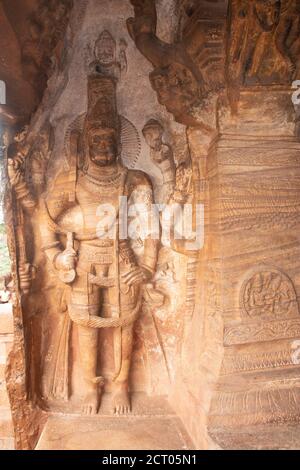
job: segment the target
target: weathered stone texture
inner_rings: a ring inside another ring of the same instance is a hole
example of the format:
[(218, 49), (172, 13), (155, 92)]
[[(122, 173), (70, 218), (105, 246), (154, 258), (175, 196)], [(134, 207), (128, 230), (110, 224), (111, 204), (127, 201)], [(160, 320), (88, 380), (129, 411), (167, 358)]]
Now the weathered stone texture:
[[(206, 449), (241, 448), (250, 434), (249, 448), (256, 445), (252, 437), (256, 425), (266, 448), (279, 446), (273, 431), (278, 424), (298, 427), (300, 401), (299, 386), (300, 290), (299, 237), (300, 214), (300, 147), (296, 121), (299, 110), (292, 100), (292, 81), (300, 77), (300, 14), (297, 0), (270, 2), (243, 0), (77, 0), (27, 1), (15, 17), (16, 0), (0, 4), (0, 47), (5, 51), (0, 66), (0, 78), (8, 83), (8, 103), (0, 108), (5, 135), (5, 166), (8, 184), (5, 205), (10, 254), (13, 264), (13, 324), (10, 316), (0, 318), (0, 336), (14, 334), (14, 344), (5, 370), (17, 449), (52, 448), (61, 436), (61, 447), (79, 446), (76, 432), (69, 443), (59, 428), (64, 425), (103, 434), (106, 422), (114, 434), (111, 443), (124, 434), (130, 447), (149, 419), (149, 440), (136, 439), (136, 446), (157, 448), (159, 435), (174, 424), (176, 432), (165, 435), (161, 445)], [(171, 218), (171, 237), (165, 237), (166, 219), (159, 218), (156, 241), (146, 238), (108, 240), (99, 238), (99, 222), (105, 218), (107, 231), (112, 228), (107, 218), (107, 203), (116, 210), (120, 196), (127, 196), (129, 209), (136, 202), (144, 204), (142, 212), (124, 216), (126, 221), (149, 215), (152, 202), (204, 210), (191, 220), (191, 229), (204, 229), (204, 237), (175, 236), (179, 226)], [(0, 433), (12, 432), (3, 418)], [(8, 354), (2, 340), (0, 347), (1, 360)], [(0, 389), (0, 399), (8, 405), (6, 391)]]

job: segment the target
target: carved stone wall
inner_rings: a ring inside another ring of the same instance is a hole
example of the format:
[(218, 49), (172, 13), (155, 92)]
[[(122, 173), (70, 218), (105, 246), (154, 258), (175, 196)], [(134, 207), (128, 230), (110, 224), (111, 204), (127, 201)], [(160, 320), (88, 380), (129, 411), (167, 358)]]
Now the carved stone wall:
[[(19, 289), (15, 309), (15, 317), (20, 316), (23, 325), (15, 339), (15, 345), (8, 373), (8, 381), (15, 423), (23, 423), (17, 434), (17, 448), (32, 448), (48, 414), (55, 411), (78, 413), (85, 391), (79, 354), (77, 327), (68, 321), (67, 304), (68, 289), (58, 281), (50, 263), (46, 263), (42, 247), (45, 241), (40, 238), (38, 227), (40, 223), (39, 208), (44, 190), (51, 191), (52, 181), (72, 165), (69, 155), (71, 132), (83, 132), (85, 114), (87, 110), (87, 77), (91, 70), (113, 76), (118, 80), (117, 93), (117, 111), (120, 117), (120, 135), (122, 147), (122, 162), (130, 169), (144, 171), (152, 180), (156, 197), (164, 179), (169, 183), (165, 165), (160, 168), (151, 159), (151, 152), (142, 131), (151, 119), (159, 123), (163, 134), (163, 147), (169, 149), (169, 164), (173, 169), (173, 184), (159, 202), (167, 203), (176, 186), (176, 167), (190, 175), (190, 155), (184, 126), (174, 122), (158, 103), (148, 80), (149, 66), (140, 56), (128, 35), (125, 19), (131, 15), (131, 5), (123, 2), (96, 2), (77, 1), (73, 8), (66, 40), (65, 58), (60, 69), (56, 69), (49, 80), (43, 99), (28, 128), (9, 149), (8, 157), (14, 157), (19, 150), (23, 156), (23, 165), (18, 171), (27, 189), (21, 195), (15, 175), (11, 181), (18, 199), (12, 199), (13, 211), (6, 211), (14, 220), (17, 231), (10, 234), (10, 239), (17, 242), (16, 250), (11, 246), (11, 254), (15, 258)], [(144, 296), (144, 304), (135, 327), (130, 389), (132, 393), (143, 393), (155, 397), (169, 394), (174, 383), (186, 312), (191, 317), (196, 300), (196, 264), (167, 246), (161, 246), (153, 286)], [(99, 342), (102, 375), (111, 374), (113, 346), (112, 335), (101, 332)], [(17, 394), (15, 387), (15, 375), (21, 367), (24, 371), (24, 381)], [(28, 375), (22, 365), (13, 363), (18, 356), (31, 369)], [(138, 244), (134, 247), (138, 258), (140, 248)], [(78, 166), (85, 165), (78, 159)], [(110, 392), (109, 382), (105, 391)], [(35, 237), (27, 237), (30, 231)], [(32, 431), (28, 439), (28, 428)], [(139, 66), (138, 76), (136, 66), (137, 62)]]
[(241, 92), (238, 119), (238, 125), (220, 108), (220, 125), (223, 136), (211, 151), (210, 162), (211, 187), (215, 196), (211, 199), (217, 216), (213, 220), (213, 227), (219, 234), (223, 249), (221, 262), (223, 275), (221, 291), (224, 322), (224, 342), (225, 350), (219, 383), (214, 397), (210, 414), (211, 427), (287, 422), (298, 421), (297, 390), (298, 361), (296, 357), (299, 319), (298, 290), (299, 268), (297, 261), (299, 248), (297, 238), (299, 219), (299, 183), (298, 166), (299, 144), (294, 136), (293, 109), (289, 94), (285, 91), (246, 91)]
[[(0, 110), (5, 129), (5, 163), (9, 182), (5, 204), (14, 286), (14, 344), (6, 372), (17, 449), (48, 448), (59, 438), (50, 435), (64, 425), (55, 422), (55, 413), (70, 414), (81, 430), (81, 414), (93, 414), (91, 421), (98, 430), (111, 418), (116, 428), (127, 420), (118, 416), (131, 410), (138, 420), (150, 415), (156, 421), (173, 410), (196, 448), (207, 449), (226, 444), (226, 433), (244, 426), (299, 423), (299, 296), (300, 290), (299, 239), (300, 145), (297, 137), (291, 83), (299, 77), (300, 28), (298, 3), (293, 0), (277, 2), (180, 0), (63, 0), (50, 2), (26, 2), (25, 15), (14, 22), (8, 1), (0, 4), (0, 21), (8, 35), (8, 44), (19, 51), (16, 61), (0, 71), (0, 78), (5, 80), (17, 69), (19, 93), (8, 86), (8, 104)], [(146, 203), (146, 214), (151, 203), (186, 205), (203, 215), (197, 221), (201, 239), (164, 237), (165, 222), (161, 216), (158, 226), (159, 239), (154, 243), (138, 238), (129, 243), (89, 239), (101, 203), (115, 204), (120, 195)]]

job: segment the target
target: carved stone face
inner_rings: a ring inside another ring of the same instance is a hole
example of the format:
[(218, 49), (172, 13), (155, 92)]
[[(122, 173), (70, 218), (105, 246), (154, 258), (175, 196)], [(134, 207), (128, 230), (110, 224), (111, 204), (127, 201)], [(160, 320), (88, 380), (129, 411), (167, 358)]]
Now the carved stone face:
[(180, 64), (176, 63), (162, 69), (156, 69), (150, 76), (152, 86), (157, 93), (160, 104), (165, 105), (168, 111), (172, 113), (176, 116), (186, 112), (191, 108), (198, 98), (199, 89), (197, 81), (190, 70)]
[(255, 13), (260, 24), (260, 25), (264, 31), (269, 31), (273, 29), (278, 23), (280, 15), (281, 5), (281, 1), (275, 0), (256, 0), (255, 5)]
[(118, 145), (115, 131), (109, 129), (105, 130), (101, 129), (90, 129), (88, 133), (89, 156), (92, 162), (101, 167), (110, 165), (116, 162), (118, 151)]
[(144, 128), (143, 133), (145, 139), (150, 148), (157, 151), (161, 148), (162, 144), (162, 137), (163, 131), (160, 125), (155, 126), (153, 125), (153, 126)]
[(115, 61), (116, 49), (116, 45), (115, 41), (111, 35), (108, 31), (104, 31), (100, 36), (96, 44), (95, 49), (95, 56), (98, 61), (102, 64), (106, 64), (107, 65), (111, 64)]

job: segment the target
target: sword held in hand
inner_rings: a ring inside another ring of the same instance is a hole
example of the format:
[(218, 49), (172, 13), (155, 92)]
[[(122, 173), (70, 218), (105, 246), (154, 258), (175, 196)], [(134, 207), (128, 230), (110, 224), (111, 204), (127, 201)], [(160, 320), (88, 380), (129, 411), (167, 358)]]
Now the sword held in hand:
[[(68, 231), (67, 235), (67, 239), (66, 248), (64, 252), (63, 253), (64, 256), (68, 257), (70, 256), (76, 258), (77, 254), (74, 248), (74, 233)], [(75, 269), (72, 269), (68, 270), (59, 270), (59, 277), (61, 281), (67, 284), (69, 284), (73, 283), (76, 277), (76, 271)]]

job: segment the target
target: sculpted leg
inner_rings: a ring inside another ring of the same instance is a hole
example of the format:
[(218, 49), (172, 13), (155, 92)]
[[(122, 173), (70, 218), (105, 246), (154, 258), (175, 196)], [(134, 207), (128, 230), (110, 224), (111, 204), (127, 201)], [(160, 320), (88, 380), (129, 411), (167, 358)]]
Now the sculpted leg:
[(82, 410), (84, 414), (90, 415), (97, 414), (100, 403), (100, 387), (97, 381), (97, 360), (98, 338), (98, 330), (79, 326), (78, 329), (79, 344), (81, 364), (83, 374), (85, 381), (86, 393)]
[[(121, 367), (117, 377), (116, 378), (113, 385), (113, 408), (115, 414), (128, 414), (131, 410), (130, 398), (129, 393), (129, 385), (128, 381), (131, 363), (132, 350), (133, 342), (133, 325), (125, 328), (122, 328), (122, 332), (120, 334), (120, 330), (116, 330), (115, 335), (121, 334), (122, 345), (121, 347), (122, 352)], [(116, 337), (115, 339), (115, 345), (116, 343)]]
[[(82, 412), (89, 415), (96, 414), (98, 411), (100, 403), (100, 385), (97, 376), (98, 329), (78, 325), (78, 331), (79, 351), (82, 373), (85, 383), (85, 390), (86, 390)], [(81, 317), (85, 317), (89, 315), (98, 315), (100, 308), (100, 290), (89, 285), (88, 278), (88, 274), (84, 274), (78, 275), (73, 285), (71, 296), (71, 301), (68, 308), (72, 318)], [(79, 258), (79, 265), (84, 267), (86, 272), (90, 270), (90, 265), (80, 265), (81, 260)]]

